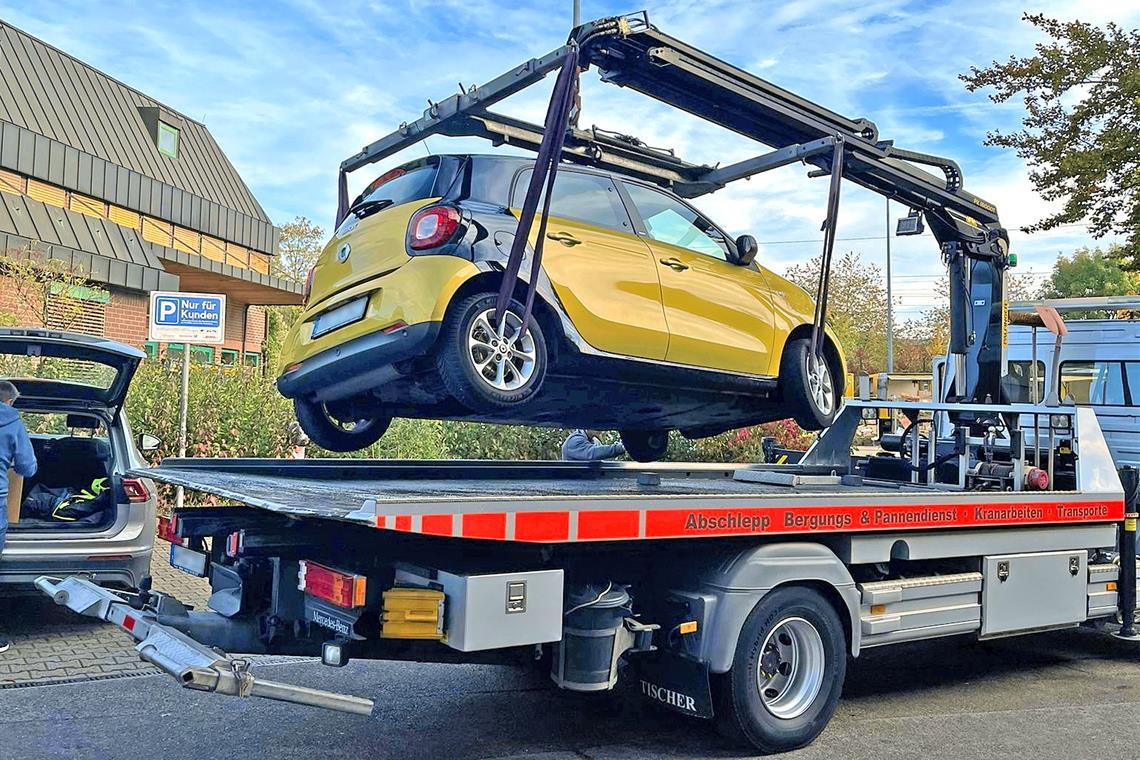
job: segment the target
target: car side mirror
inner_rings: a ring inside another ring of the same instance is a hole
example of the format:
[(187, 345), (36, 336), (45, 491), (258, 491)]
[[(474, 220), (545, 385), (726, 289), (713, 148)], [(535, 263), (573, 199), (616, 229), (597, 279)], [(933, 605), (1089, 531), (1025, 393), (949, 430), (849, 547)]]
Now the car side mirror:
[(138, 445), (140, 450), (146, 452), (157, 450), (161, 443), (160, 439), (150, 434), (141, 434), (138, 439)]
[(749, 266), (754, 260), (758, 251), (758, 245), (756, 240), (752, 235), (745, 234), (738, 237), (735, 242), (736, 246), (736, 259), (734, 263), (740, 266)]

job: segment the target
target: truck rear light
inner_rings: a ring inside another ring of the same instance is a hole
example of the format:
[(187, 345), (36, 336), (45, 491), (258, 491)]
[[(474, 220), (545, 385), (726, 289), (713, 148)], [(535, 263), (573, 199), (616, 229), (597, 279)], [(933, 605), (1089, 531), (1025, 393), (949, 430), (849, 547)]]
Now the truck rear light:
[(141, 479), (131, 478), (124, 478), (122, 481), (123, 488), (129, 503), (142, 503), (148, 501), (150, 497), (149, 491), (144, 483)]
[(176, 520), (174, 518), (158, 517), (157, 528), (156, 534), (158, 538), (176, 545), (184, 546), (188, 543), (188, 539), (180, 537), (177, 532)]
[(346, 609), (358, 608), (365, 605), (367, 592), (367, 577), (333, 569), (308, 560), (303, 560), (299, 562), (298, 588), (310, 595)]
[(413, 216), (409, 225), (409, 245), (414, 250), (422, 250), (437, 247), (449, 241), (459, 227), (460, 217), (458, 210), (451, 206), (439, 205), (422, 209)]
[(308, 271), (305, 278), (302, 289), (302, 297), (304, 306), (308, 304), (311, 293), (315, 270), (315, 267), (311, 267)]
[(237, 531), (227, 535), (226, 546), (226, 555), (232, 558), (236, 558), (240, 551), (242, 544), (242, 531)]

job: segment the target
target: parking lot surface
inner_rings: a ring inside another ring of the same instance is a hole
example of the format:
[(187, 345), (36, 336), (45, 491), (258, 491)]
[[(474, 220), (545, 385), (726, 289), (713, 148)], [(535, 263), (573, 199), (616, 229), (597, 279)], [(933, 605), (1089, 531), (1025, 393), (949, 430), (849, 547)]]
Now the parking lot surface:
[[(187, 691), (135, 661), (127, 637), (107, 626), (81, 621), (37, 602), (39, 624), (27, 616), (5, 623), (14, 634), (16, 659), (0, 655), (0, 663), (22, 662), (21, 684), (0, 689), (0, 759), (164, 756), (173, 758), (256, 757), (408, 758), (532, 758), (539, 760), (748, 757), (751, 753), (726, 743), (707, 723), (679, 718), (638, 700), (633, 693), (591, 699), (553, 689), (544, 674), (484, 666), (353, 662), (343, 669), (330, 669), (311, 661), (264, 660), (254, 668), (262, 677), (377, 698), (378, 710), (368, 719), (259, 700), (236, 700)], [(871, 650), (854, 662), (836, 718), (815, 744), (788, 758), (1040, 758), (1137, 757), (1140, 751), (1140, 648), (1085, 629), (985, 642), (957, 639)], [(156, 567), (159, 586), (190, 582), (193, 590), (194, 579)], [(39, 673), (40, 685), (29, 685), (28, 673)]]

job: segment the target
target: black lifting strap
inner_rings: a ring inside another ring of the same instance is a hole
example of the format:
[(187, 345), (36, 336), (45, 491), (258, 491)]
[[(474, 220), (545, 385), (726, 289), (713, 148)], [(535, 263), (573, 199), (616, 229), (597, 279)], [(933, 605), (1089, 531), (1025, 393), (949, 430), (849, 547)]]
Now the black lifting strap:
[(842, 177), (844, 166), (844, 146), (842, 137), (837, 135), (834, 142), (830, 170), (830, 178), (826, 218), (823, 224), (824, 240), (816, 297), (809, 356), (816, 360), (822, 360), (823, 336), (826, 323), (832, 259), (834, 247)]
[[(575, 44), (564, 57), (549, 103), (545, 121), (543, 138), (528, 186), (496, 304), (495, 329), (500, 333), (499, 337), (516, 340), (524, 335), (531, 314), (541, 266), (543, 247), (554, 184), (570, 119), (577, 103), (578, 85), (578, 48)], [(505, 314), (513, 293), (544, 184), (545, 196), (535, 243), (521, 326), (517, 336), (506, 335)]]

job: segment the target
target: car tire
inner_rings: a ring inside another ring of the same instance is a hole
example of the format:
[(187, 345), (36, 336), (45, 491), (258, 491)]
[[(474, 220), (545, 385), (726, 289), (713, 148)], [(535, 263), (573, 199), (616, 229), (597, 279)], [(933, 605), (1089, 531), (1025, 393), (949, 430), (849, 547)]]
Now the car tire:
[(389, 416), (373, 417), (352, 422), (341, 420), (330, 413), (325, 403), (296, 398), (294, 402), (294, 411), (301, 428), (313, 443), (327, 450), (340, 453), (356, 451), (368, 447), (380, 439), (386, 432), (393, 419)]
[(465, 406), (475, 412), (487, 409), (499, 410), (512, 408), (528, 400), (538, 392), (545, 378), (548, 360), (545, 336), (533, 314), (528, 318), (526, 334), (512, 343), (510, 335), (517, 335), (524, 309), (522, 304), (512, 299), (509, 303), (506, 317), (508, 341), (505, 347), (492, 323), (498, 295), (493, 293), (480, 293), (463, 299), (449, 310), (441, 330), (441, 343), (436, 358), (437, 369), (447, 391)]
[(748, 743), (764, 753), (780, 753), (806, 746), (822, 732), (834, 713), (841, 694), (847, 663), (847, 640), (843, 625), (835, 609), (824, 596), (810, 587), (788, 586), (766, 594), (748, 616), (741, 631), (730, 672), (713, 680), (715, 718), (722, 735)]
[(812, 355), (810, 338), (797, 338), (787, 342), (782, 356), (780, 374), (780, 396), (798, 425), (805, 430), (816, 431), (828, 427), (834, 419), (840, 403), (840, 387), (835, 378), (835, 369), (825, 354), (821, 359)]
[(637, 462), (654, 462), (660, 460), (665, 454), (668, 448), (669, 436), (669, 430), (621, 430), (619, 435), (628, 455)]

